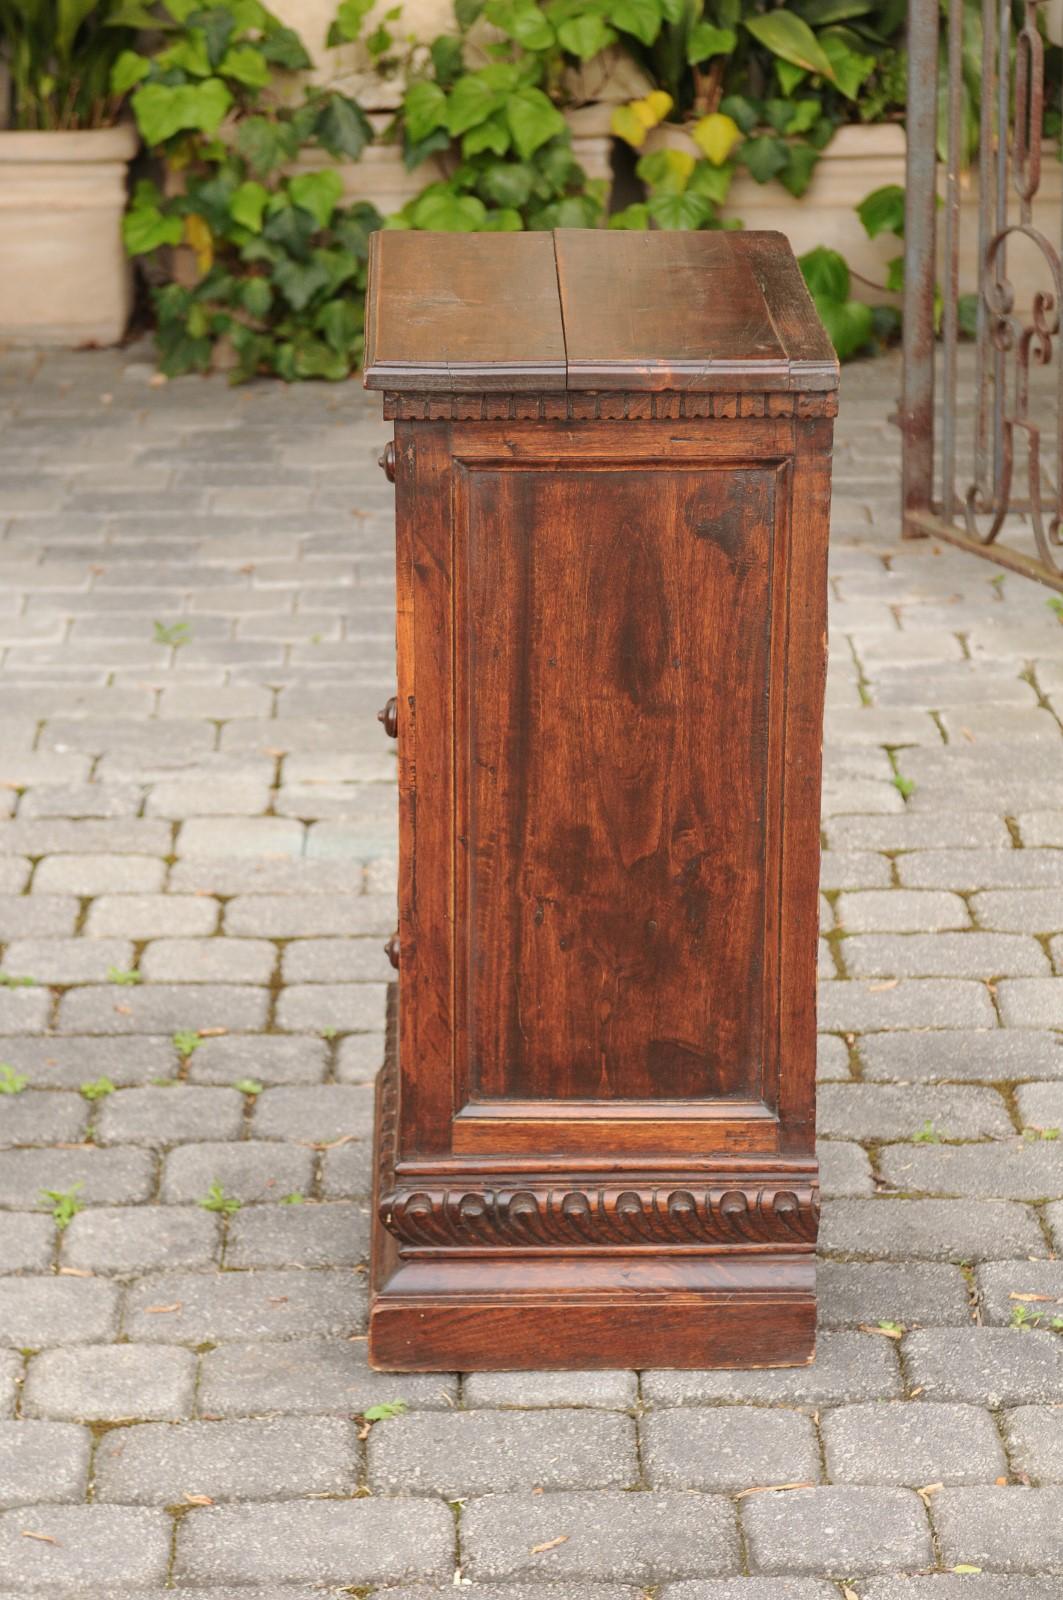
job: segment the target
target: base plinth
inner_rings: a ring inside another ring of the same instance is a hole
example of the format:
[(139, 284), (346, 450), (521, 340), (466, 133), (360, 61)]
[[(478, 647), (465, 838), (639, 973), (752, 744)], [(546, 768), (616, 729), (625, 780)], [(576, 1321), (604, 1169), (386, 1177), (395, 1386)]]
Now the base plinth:
[[(408, 1205), (401, 1241), (382, 1222), (394, 1184), (398, 1076), (394, 1004), (390, 1005), (386, 1061), (378, 1078), (369, 1342), (369, 1365), (381, 1370), (403, 1371), (759, 1367), (806, 1365), (813, 1359), (815, 1346), (815, 1186), (807, 1171), (768, 1183), (737, 1179), (715, 1180), (714, 1204), (702, 1204), (700, 1222), (721, 1212), (720, 1227), (732, 1216), (727, 1203), (746, 1205), (734, 1226), (784, 1238), (739, 1245), (639, 1244), (615, 1248), (535, 1244), (535, 1226), (558, 1225), (557, 1208), (535, 1210), (536, 1192), (530, 1180), (516, 1194), (496, 1190), (483, 1210), (462, 1211), (470, 1198), (458, 1177), (448, 1197), (428, 1188)], [(490, 1242), (491, 1231), (504, 1225), (511, 1233), (524, 1228), (530, 1241), (508, 1247)], [(651, 1211), (651, 1191), (647, 1190), (647, 1212), (636, 1219), (642, 1228), (668, 1221), (671, 1214)], [(564, 1194), (567, 1179), (554, 1177), (551, 1190)], [(639, 1195), (634, 1188), (623, 1195), (631, 1204)], [(465, 1228), (469, 1243), (455, 1245)]]

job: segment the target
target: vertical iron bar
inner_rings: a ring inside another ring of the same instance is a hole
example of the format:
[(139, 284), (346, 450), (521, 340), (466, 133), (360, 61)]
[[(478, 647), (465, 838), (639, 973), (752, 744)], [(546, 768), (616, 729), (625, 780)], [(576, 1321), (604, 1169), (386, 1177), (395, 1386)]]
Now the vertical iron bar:
[(989, 243), (994, 231), (990, 219), (994, 196), (994, 139), (996, 107), (995, 103), (997, 62), (995, 41), (997, 32), (995, 0), (982, 0), (982, 93), (979, 154), (978, 235), (975, 288), (977, 301), (976, 342), (976, 417), (973, 483), (980, 507), (991, 504), (995, 498), (995, 476), (990, 480), (988, 446), (991, 409), (990, 361), (993, 367), (995, 388), (998, 353), (990, 347), (989, 322), (982, 282), (987, 260)]
[(931, 510), (934, 454), (934, 350), (935, 214), (938, 0), (910, 0), (908, 20), (908, 110), (907, 123), (903, 385), (901, 420), (903, 444), (902, 495), (903, 535), (907, 538), (922, 536), (913, 517)]
[(942, 317), (943, 371), (941, 507), (944, 520), (951, 523), (954, 517), (956, 493), (957, 353), (959, 284), (960, 170), (963, 159), (961, 140), (963, 132), (963, 29), (965, 0), (949, 0), (947, 62), (947, 159), (942, 273), (944, 296)]
[[(1000, 0), (997, 27), (998, 97), (996, 126), (995, 235), (1002, 235), (1007, 227), (1010, 112), (1010, 38), (1011, 0)], [(1004, 414), (1006, 403), (1006, 356), (999, 344), (995, 344), (993, 410), (994, 483), (994, 510), (1005, 476), (1005, 441)], [(1007, 240), (994, 253), (994, 277), (999, 285), (1006, 277)]]

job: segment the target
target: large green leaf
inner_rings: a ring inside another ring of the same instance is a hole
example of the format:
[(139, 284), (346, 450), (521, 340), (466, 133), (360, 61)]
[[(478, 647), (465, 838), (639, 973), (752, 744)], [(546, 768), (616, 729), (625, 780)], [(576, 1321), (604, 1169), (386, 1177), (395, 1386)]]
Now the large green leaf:
[(489, 84), (482, 72), (469, 75), (459, 80), (447, 99), (446, 119), (448, 131), (455, 137), (482, 123), (505, 103), (505, 93)]
[(621, 32), (631, 35), (647, 46), (653, 44), (660, 30), (663, 19), (660, 0), (613, 0), (607, 11), (608, 18), (612, 25)]
[(414, 204), (411, 217), (414, 227), (422, 230), (471, 232), (482, 229), (487, 213), (483, 203), (474, 196), (466, 195), (458, 196), (444, 186), (437, 186), (423, 195)]
[(308, 70), (313, 64), (309, 55), (295, 31), (287, 27), (279, 27), (270, 31), (258, 46), (264, 56), (273, 64), (292, 71)]
[(799, 258), (798, 264), (813, 297), (830, 299), (839, 302), (847, 301), (850, 291), (850, 270), (840, 253), (823, 246), (819, 246)]
[(526, 160), (548, 141), (566, 130), (564, 119), (541, 90), (526, 87), (511, 95), (505, 102), (505, 115), (516, 147), (522, 158)]
[(869, 239), (884, 233), (893, 233), (903, 238), (905, 221), (905, 190), (901, 185), (891, 184), (872, 191), (859, 204), (856, 209)]
[(648, 202), (648, 212), (660, 228), (668, 230), (696, 230), (712, 217), (712, 203), (705, 196), (689, 192), (677, 193), (664, 193), (652, 196)]
[(157, 203), (144, 197), (132, 205), (123, 218), (122, 227), (123, 242), (128, 253), (132, 255), (146, 254), (164, 245), (178, 245), (183, 238), (183, 223), (181, 217), (163, 214)]
[(176, 133), (184, 131), (199, 131), (212, 135), (216, 132), (226, 112), (232, 103), (232, 97), (226, 85), (218, 78), (209, 78), (200, 83), (169, 86), (158, 83), (143, 83), (135, 90), (131, 101), (137, 124), (146, 143), (153, 147), (164, 143)]
[(811, 144), (796, 143), (789, 146), (789, 159), (787, 165), (778, 172), (778, 180), (795, 198), (799, 198), (805, 194), (810, 184), (813, 173), (821, 153)]
[(318, 142), (334, 157), (356, 160), (373, 137), (372, 127), (357, 101), (334, 90), (326, 96), (316, 121), (314, 131)]
[(478, 181), (479, 192), (486, 201), (501, 207), (519, 208), (525, 205), (531, 196), (536, 185), (537, 175), (534, 168), (528, 164), (509, 161), (499, 161), (491, 163), (485, 168)]
[(462, 154), (467, 158), (486, 151), (490, 151), (497, 155), (504, 155), (511, 145), (512, 137), (503, 115), (497, 114), (465, 133), (462, 140)]
[(326, 264), (317, 260), (303, 262), (289, 259), (277, 264), (273, 276), (275, 284), (293, 310), (300, 311), (307, 307), (316, 294), (329, 285), (331, 275)]
[(263, 88), (270, 82), (270, 66), (258, 47), (248, 44), (241, 44), (230, 49), (223, 58), (218, 69), (221, 74), (251, 88)]
[(615, 41), (616, 35), (601, 16), (593, 13), (570, 18), (559, 24), (557, 37), (564, 49), (584, 61), (592, 59)]
[(749, 139), (741, 146), (738, 157), (758, 183), (766, 183), (788, 165), (790, 158), (789, 148), (785, 141), (768, 135), (762, 135), (753, 139)]
[(289, 183), (289, 192), (294, 203), (311, 213), (320, 228), (326, 228), (343, 193), (343, 181), (333, 168), (326, 168), (321, 170), (300, 174), (292, 178)]
[(290, 126), (262, 116), (253, 116), (240, 121), (237, 131), (237, 149), (255, 172), (265, 176), (285, 161), (294, 158), (297, 145)]
[(541, 9), (533, 0), (488, 0), (485, 10), (486, 19), (526, 49), (534, 51), (548, 49), (555, 43), (555, 32), (550, 22)]
[(248, 180), (241, 184), (232, 196), (229, 205), (229, 210), (233, 220), (256, 234), (261, 231), (264, 211), (269, 199), (269, 192), (263, 185), (253, 180)]
[(403, 103), (406, 135), (411, 142), (418, 143), (447, 121), (447, 100), (443, 90), (435, 83), (424, 80), (417, 80), (410, 84), (406, 91)]
[(875, 67), (875, 58), (861, 48), (863, 42), (849, 30), (838, 27), (825, 29), (819, 36), (820, 43), (832, 66), (835, 81), (842, 93), (852, 100), (857, 98), (861, 87)]
[(777, 9), (763, 15), (746, 17), (743, 25), (759, 42), (785, 61), (834, 81), (834, 70), (829, 59), (808, 24), (793, 12), (783, 9)]
[(146, 58), (131, 50), (123, 50), (116, 59), (112, 68), (110, 84), (112, 93), (116, 95), (124, 95), (146, 76), (151, 70), (150, 63)]
[(838, 301), (820, 296), (813, 296), (816, 307), (840, 360), (848, 360), (866, 345), (872, 336), (873, 322), (871, 307), (855, 300)]
[(737, 36), (733, 30), (721, 28), (703, 20), (696, 23), (687, 36), (686, 55), (688, 63), (697, 65), (712, 57), (720, 55), (729, 55), (734, 51), (737, 41)]

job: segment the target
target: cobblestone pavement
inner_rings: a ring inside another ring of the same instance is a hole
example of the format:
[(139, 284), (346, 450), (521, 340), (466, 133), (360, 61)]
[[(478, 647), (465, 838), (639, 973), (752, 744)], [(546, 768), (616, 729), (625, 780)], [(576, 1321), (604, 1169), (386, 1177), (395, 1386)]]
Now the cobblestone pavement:
[[(1063, 1175), (1063, 630), (1045, 591), (943, 547), (897, 544), (898, 445), (885, 417), (898, 381), (893, 360), (847, 371), (838, 437), (823, 890), (821, 1120), (825, 1205), (819, 1358), (807, 1371), (398, 1377), (369, 1373), (363, 1344), (371, 1076), (380, 1062), (386, 968), (380, 942), (393, 926), (393, 755), (374, 718), (392, 680), (391, 491), (374, 464), (385, 434), (376, 403), (353, 386), (230, 390), (216, 380), (154, 385), (146, 351), (0, 359), (2, 753), (0, 1090), (0, 1502), (0, 1600), (162, 1600), (308, 1600), (323, 1593), (438, 1599), (459, 1587), (496, 1600), (1060, 1600), (1063, 1576)], [(369, 1408), (399, 1400), (406, 1412), (366, 1425)]]

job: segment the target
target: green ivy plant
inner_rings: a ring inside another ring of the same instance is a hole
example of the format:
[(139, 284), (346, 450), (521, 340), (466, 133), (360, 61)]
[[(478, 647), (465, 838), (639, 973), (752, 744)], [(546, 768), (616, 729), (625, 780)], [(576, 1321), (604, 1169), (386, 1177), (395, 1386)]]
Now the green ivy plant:
[[(118, 119), (124, 95), (111, 84), (112, 64), (134, 39), (141, 8), (124, 0), (0, 0), (0, 55), (10, 74), (10, 121), (13, 128), (27, 130), (85, 129), (113, 125)], [(8, 120), (0, 114), (0, 127)]]
[(720, 167), (727, 161), (743, 165), (759, 184), (775, 179), (797, 197), (806, 191), (819, 155), (841, 123), (858, 119), (873, 99), (877, 120), (904, 107), (903, 0), (799, 0), (793, 5), (773, 7), (760, 0), (664, 0), (658, 34), (635, 53), (657, 86), (653, 93), (615, 110), (613, 130), (636, 150), (641, 148), (649, 130), (667, 119), (683, 124), (704, 156)]
[[(235, 382), (266, 372), (285, 379), (346, 377), (361, 359), (368, 237), (382, 220), (368, 203), (344, 204), (342, 179), (328, 159), (357, 158), (373, 133), (358, 102), (334, 90), (305, 90), (301, 102), (277, 93), (285, 74), (311, 65), (300, 39), (256, 0), (223, 0), (204, 8), (195, 0), (164, 0), (167, 22), (159, 49), (124, 51), (111, 77), (116, 93), (132, 90), (131, 105), (144, 141), (165, 166), (163, 187), (148, 178), (138, 183), (124, 225), (125, 246), (135, 256), (185, 244), (194, 253), (198, 277), (194, 283), (169, 282), (154, 291), (161, 370), (168, 375), (207, 370), (224, 342)], [(342, 26), (350, 35), (369, 7), (345, 5)], [(317, 152), (321, 164), (290, 170), (303, 150)]]

